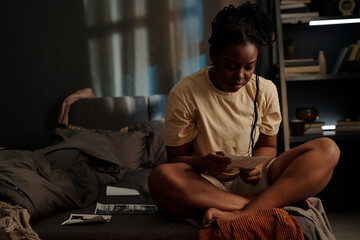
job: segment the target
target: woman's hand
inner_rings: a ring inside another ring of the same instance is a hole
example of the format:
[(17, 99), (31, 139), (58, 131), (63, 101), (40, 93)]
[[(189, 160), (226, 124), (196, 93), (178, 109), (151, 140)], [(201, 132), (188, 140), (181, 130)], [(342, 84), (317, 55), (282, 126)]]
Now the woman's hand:
[(202, 162), (203, 168), (207, 174), (212, 175), (218, 175), (222, 174), (222, 173), (231, 162), (231, 159), (227, 157), (225, 157), (225, 153), (221, 151), (219, 152), (213, 152), (206, 155), (202, 157)]
[(225, 153), (221, 151), (217, 152), (212, 152), (203, 156), (199, 157), (192, 157), (192, 147), (191, 142), (178, 146), (171, 147), (167, 145), (167, 151), (168, 161), (174, 163), (178, 162), (187, 163), (199, 172), (206, 172), (210, 175), (220, 175), (231, 162), (231, 158), (225, 157)]
[(240, 176), (243, 181), (248, 184), (252, 185), (256, 185), (261, 178), (262, 176), (262, 167), (261, 169), (258, 165), (256, 168), (250, 169), (240, 169)]
[(240, 168), (240, 176), (245, 183), (252, 185), (256, 185), (260, 179), (261, 179), (263, 174), (263, 170), (270, 161), (272, 159), (269, 159), (260, 164), (259, 165), (252, 169), (244, 169)]
[(264, 157), (266, 156), (271, 158), (256, 167), (252, 169), (240, 169), (240, 176), (245, 183), (252, 185), (256, 185), (258, 182), (262, 177), (263, 170), (267, 164), (271, 161), (272, 158), (276, 156), (277, 150), (277, 135), (271, 135), (273, 136), (262, 134), (264, 133), (260, 133), (258, 140), (255, 146), (255, 149), (253, 155), (254, 157), (258, 156), (260, 157)]

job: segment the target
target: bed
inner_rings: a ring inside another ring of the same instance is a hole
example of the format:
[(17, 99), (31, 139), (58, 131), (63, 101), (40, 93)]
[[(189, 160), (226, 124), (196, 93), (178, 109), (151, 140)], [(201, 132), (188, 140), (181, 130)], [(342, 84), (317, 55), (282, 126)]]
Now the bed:
[[(114, 214), (109, 222), (88, 224), (60, 225), (73, 214), (93, 214), (97, 203), (110, 204), (153, 204), (147, 185), (147, 178), (152, 168), (167, 161), (163, 136), (163, 121), (167, 95), (154, 95), (150, 96), (130, 96), (93, 98), (81, 99), (72, 104), (69, 110), (68, 128), (56, 128), (57, 137), (51, 146), (31, 152), (19, 150), (0, 151), (0, 201), (18, 205), (28, 210), (30, 218), (30, 226), (40, 239), (163, 239), (199, 239), (199, 228), (196, 219), (179, 218), (160, 210), (150, 214)], [(290, 206), (287, 210), (298, 222), (306, 239), (332, 238), (331, 229), (319, 199), (313, 198), (313, 215), (306, 216), (301, 208)], [(105, 196), (107, 186), (121, 187), (136, 190), (141, 194), (133, 196)]]

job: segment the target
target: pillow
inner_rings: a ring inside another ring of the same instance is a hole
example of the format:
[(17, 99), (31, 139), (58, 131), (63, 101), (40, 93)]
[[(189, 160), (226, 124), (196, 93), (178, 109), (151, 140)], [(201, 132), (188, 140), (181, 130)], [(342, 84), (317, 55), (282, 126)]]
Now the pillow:
[[(159, 120), (154, 120), (147, 122), (140, 123), (127, 126), (115, 131), (110, 130), (94, 129), (89, 129), (78, 126), (73, 125), (69, 124), (68, 128), (80, 131), (85, 131), (102, 132), (122, 133), (124, 134), (138, 131), (142, 131), (146, 135), (146, 152), (140, 163), (140, 167), (149, 167), (151, 168), (163, 163), (167, 162), (166, 146), (164, 140), (165, 136), (164, 131), (164, 118)], [(130, 166), (129, 169), (135, 169), (134, 167), (139, 163), (140, 159), (137, 159), (137, 161), (132, 163), (133, 166)], [(127, 166), (132, 160), (129, 158)], [(132, 139), (135, 145), (136, 145), (136, 141)], [(119, 149), (120, 153), (123, 150)]]
[[(113, 130), (98, 129), (96, 128), (92, 129), (86, 128), (79, 126), (71, 124), (70, 123), (67, 127), (67, 129), (82, 131), (87, 131), (98, 132), (107, 131), (111, 131)], [(126, 126), (118, 130), (115, 131), (117, 132), (127, 132), (128, 130), (128, 126)]]
[(164, 119), (160, 120), (152, 120), (152, 121), (128, 126), (128, 130), (129, 132), (142, 130), (148, 133), (147, 143), (148, 157), (148, 161), (144, 161), (142, 164), (143, 167), (154, 167), (163, 163), (167, 162), (166, 148), (164, 138)]
[(143, 163), (147, 161), (148, 157), (147, 146), (148, 131), (140, 129), (135, 131), (129, 131), (125, 132), (126, 129), (117, 130), (117, 131), (110, 130), (92, 129), (88, 129), (80, 127), (72, 126), (66, 131), (62, 131), (60, 135), (66, 140), (84, 132), (88, 134), (100, 134), (99, 138), (100, 137), (104, 137), (109, 140), (118, 154), (122, 163), (128, 168), (126, 169), (135, 170), (141, 168)]
[(131, 170), (135, 170), (141, 168), (143, 163), (147, 161), (147, 141), (148, 133), (142, 130), (127, 132), (111, 131), (102, 131), (109, 139), (112, 143), (122, 159), (127, 168)]

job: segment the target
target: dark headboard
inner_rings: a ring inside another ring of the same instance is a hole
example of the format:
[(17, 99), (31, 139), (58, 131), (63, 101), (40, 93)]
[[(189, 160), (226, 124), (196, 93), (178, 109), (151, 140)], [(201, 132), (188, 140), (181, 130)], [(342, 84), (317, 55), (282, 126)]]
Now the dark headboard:
[(167, 95), (153, 95), (149, 96), (132, 96), (112, 97), (90, 98), (81, 99), (72, 104), (69, 111), (69, 124), (91, 129), (97, 128), (113, 130), (119, 129), (127, 125), (164, 118), (167, 98)]

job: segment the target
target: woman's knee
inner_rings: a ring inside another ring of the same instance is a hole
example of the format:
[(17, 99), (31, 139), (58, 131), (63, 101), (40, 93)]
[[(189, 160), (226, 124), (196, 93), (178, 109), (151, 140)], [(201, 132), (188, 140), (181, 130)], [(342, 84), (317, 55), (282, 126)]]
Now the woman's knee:
[(166, 180), (167, 176), (168, 178), (169, 171), (171, 168), (170, 164), (161, 164), (153, 169), (150, 173), (148, 178), (148, 182), (149, 188), (151, 188), (160, 185), (158, 184)]
[[(149, 190), (153, 200), (158, 207), (166, 209), (176, 214), (181, 214), (181, 211), (179, 212), (180, 207), (174, 203), (178, 203), (182, 202), (187, 199), (188, 194), (188, 185), (186, 182), (186, 176), (184, 175), (189, 169), (189, 165), (180, 163), (173, 163), (169, 164), (164, 164), (160, 165), (153, 169), (148, 178), (148, 184)], [(185, 210), (182, 211), (185, 213)]]
[(315, 139), (311, 144), (313, 144), (313, 147), (317, 149), (315, 150), (321, 151), (321, 152), (327, 161), (327, 165), (328, 164), (331, 166), (335, 167), (339, 159), (340, 155), (340, 150), (336, 143), (331, 139), (326, 137), (322, 137), (322, 138)]
[(148, 184), (150, 191), (155, 191), (153, 190), (161, 191), (161, 189), (163, 189), (174, 186), (179, 185), (179, 181), (181, 181), (181, 173), (179, 172), (183, 171), (187, 167), (182, 165), (184, 164), (170, 163), (172, 164), (162, 164), (154, 168), (151, 172), (148, 178)]

